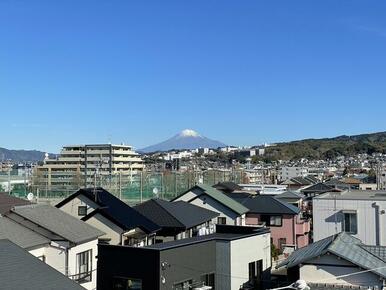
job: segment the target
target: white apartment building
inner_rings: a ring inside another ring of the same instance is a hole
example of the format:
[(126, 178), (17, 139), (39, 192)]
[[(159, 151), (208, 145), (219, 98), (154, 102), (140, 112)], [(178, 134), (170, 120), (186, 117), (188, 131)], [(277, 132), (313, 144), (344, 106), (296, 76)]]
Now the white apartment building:
[(77, 145), (65, 146), (58, 157), (54, 158), (46, 158), (43, 165), (36, 167), (36, 175), (41, 179), (37, 183), (49, 190), (56, 187), (70, 187), (76, 185), (75, 187), (87, 186), (93, 184), (95, 175), (108, 179), (114, 176), (131, 176), (144, 168), (143, 160), (140, 158), (139, 154), (135, 152), (131, 146), (124, 145), (102, 144), (97, 144), (93, 145)]
[(358, 190), (337, 192), (329, 192), (313, 198), (313, 203), (314, 238), (314, 242), (344, 231), (351, 234), (355, 237), (360, 239), (364, 244), (369, 245), (386, 246), (386, 191), (379, 191), (369, 190), (367, 191)]
[(297, 167), (283, 166), (280, 171), (280, 178), (282, 181), (297, 177), (304, 177), (308, 175), (308, 168), (302, 167)]

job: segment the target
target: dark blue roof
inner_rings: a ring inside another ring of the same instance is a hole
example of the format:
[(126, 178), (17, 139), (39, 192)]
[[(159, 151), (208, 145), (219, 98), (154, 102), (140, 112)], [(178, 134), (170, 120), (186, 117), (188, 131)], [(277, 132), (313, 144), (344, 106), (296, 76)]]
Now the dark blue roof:
[(170, 202), (160, 199), (152, 199), (134, 207), (139, 212), (161, 227), (169, 227), (187, 229), (204, 223), (218, 216), (220, 214), (183, 201)]
[(160, 229), (158, 225), (157, 225), (130, 206), (119, 199), (112, 194), (102, 188), (87, 188), (79, 190), (75, 193), (58, 204), (57, 207), (60, 207), (65, 204), (72, 199), (79, 195), (85, 196), (99, 205), (100, 207), (92, 212), (88, 215), (83, 218), (83, 220), (86, 220), (97, 213), (101, 214), (114, 222), (124, 229), (129, 230), (138, 227), (145, 231), (149, 233), (154, 232)]

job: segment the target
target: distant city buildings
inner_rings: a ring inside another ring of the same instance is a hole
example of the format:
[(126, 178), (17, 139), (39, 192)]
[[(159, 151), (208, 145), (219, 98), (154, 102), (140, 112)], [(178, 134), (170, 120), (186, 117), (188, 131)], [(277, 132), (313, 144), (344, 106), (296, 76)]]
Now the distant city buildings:
[(304, 177), (308, 175), (308, 168), (306, 167), (288, 166), (282, 166), (280, 172), (280, 178), (282, 181), (293, 178), (298, 177)]

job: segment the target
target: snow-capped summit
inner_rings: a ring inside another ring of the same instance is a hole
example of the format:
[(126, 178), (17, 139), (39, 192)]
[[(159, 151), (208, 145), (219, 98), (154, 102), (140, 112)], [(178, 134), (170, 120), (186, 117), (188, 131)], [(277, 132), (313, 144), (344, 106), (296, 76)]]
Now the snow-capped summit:
[(178, 135), (181, 137), (200, 137), (200, 135), (195, 131), (191, 129), (184, 129), (186, 130), (182, 130)]
[(212, 140), (201, 135), (197, 132), (191, 129), (185, 129), (173, 137), (165, 141), (145, 148), (138, 151), (146, 152), (167, 151), (175, 149), (178, 150), (188, 149), (207, 148), (214, 148), (223, 147), (227, 146), (223, 143), (218, 141)]

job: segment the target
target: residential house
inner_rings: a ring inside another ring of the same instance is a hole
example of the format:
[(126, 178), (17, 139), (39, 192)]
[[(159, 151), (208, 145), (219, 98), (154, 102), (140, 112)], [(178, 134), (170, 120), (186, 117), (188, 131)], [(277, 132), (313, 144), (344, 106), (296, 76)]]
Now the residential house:
[(184, 201), (207, 209), (213, 211), (217, 212), (220, 214), (214, 222), (218, 224), (235, 225), (245, 225), (245, 213), (249, 211), (246, 207), (229, 197), (222, 192), (208, 185), (200, 184), (193, 187), (172, 200), (173, 201)]
[(358, 239), (349, 234), (342, 232), (325, 238), (298, 250), (293, 253), (284, 261), (277, 266), (280, 267), (286, 267), (289, 282), (293, 282), (299, 279), (306, 281), (308, 283), (324, 283), (326, 287), (330, 289), (340, 286), (360, 286), (364, 289), (372, 288), (379, 289), (383, 289), (386, 285), (386, 247), (365, 245)]
[(360, 184), (362, 184), (361, 180), (358, 179), (353, 177), (345, 177), (347, 178), (343, 178), (342, 181), (343, 183), (347, 184), (350, 188), (355, 189), (359, 189)]
[(274, 196), (276, 197), (276, 198), (282, 201), (295, 206), (302, 210), (306, 205), (305, 204), (305, 195), (304, 195), (301, 193), (294, 191), (286, 191), (282, 193)]
[(306, 176), (304, 177), (295, 177), (288, 179), (284, 180), (281, 184), (281, 185), (285, 185), (291, 190), (297, 190), (307, 186), (309, 186), (317, 183), (320, 182), (318, 179), (313, 176)]
[[(305, 216), (312, 218), (313, 198), (327, 192), (338, 192), (342, 190), (332, 185), (328, 185), (325, 183), (318, 183), (313, 185), (307, 187), (300, 190), (301, 193), (304, 194), (305, 198), (306, 207), (304, 213), (305, 211)], [(345, 186), (344, 183), (343, 186)]]
[(314, 184), (300, 190), (301, 193), (304, 194), (307, 198), (311, 200), (314, 197), (324, 193), (329, 192), (334, 190), (334, 186), (329, 186), (328, 184), (319, 182), (319, 183)]
[(213, 221), (220, 215), (218, 212), (211, 211), (201, 207), (182, 201), (172, 202), (160, 199), (151, 199), (134, 207), (134, 209), (157, 225), (161, 229), (157, 232), (156, 241), (157, 243), (175, 239), (188, 238), (199, 235), (209, 234), (214, 232), (214, 225)]
[(56, 270), (49, 266), (20, 247), (6, 239), (0, 239), (0, 279), (1, 283), (0, 288), (9, 290), (14, 289), (43, 290), (78, 290), (85, 289)]
[(79, 190), (56, 205), (56, 207), (69, 214), (97, 228), (105, 233), (100, 239), (103, 242), (113, 244), (130, 244), (143, 245), (152, 241), (156, 233), (160, 228), (153, 222), (121, 200), (102, 188), (86, 188)]
[(216, 233), (142, 247), (116, 246), (100, 244), (99, 248), (98, 271), (98, 290), (111, 290), (130, 289), (153, 290), (213, 289), (229, 290), (250, 289), (261, 289), (265, 282), (270, 280), (271, 257), (270, 252), (270, 237), (269, 230), (265, 228), (258, 229), (250, 227), (231, 226), (217, 225)]
[[(36, 240), (34, 244), (23, 246), (29, 251), (63, 274), (73, 279), (87, 289), (95, 289), (96, 285), (96, 258), (98, 254), (98, 237), (105, 233), (71, 216), (52, 206), (39, 204), (32, 204), (13, 207), (5, 216), (14, 222), (28, 229), (25, 234), (32, 239), (38, 240), (37, 236), (33, 237), (29, 231), (32, 231), (42, 237), (42, 245), (46, 245), (47, 240), (51, 241), (47, 247), (40, 246)], [(12, 226), (3, 221), (3, 228), (5, 223), (8, 229)], [(10, 232), (6, 232), (5, 235), (12, 238)], [(32, 249), (35, 245), (40, 247)], [(16, 239), (22, 239), (22, 236)]]
[(345, 183), (340, 179), (334, 178), (332, 178), (328, 180), (323, 183), (328, 186), (334, 188), (332, 189), (345, 190), (351, 189), (350, 185), (346, 183)]
[(272, 243), (278, 248), (282, 250), (291, 250), (308, 245), (309, 241), (310, 224), (309, 220), (302, 217), (301, 210), (297, 207), (282, 201), (273, 196), (265, 195), (252, 195), (248, 193), (233, 193), (227, 195), (249, 209), (246, 215), (245, 224), (251, 226), (265, 225), (270, 228)]
[(317, 241), (341, 232), (347, 232), (358, 238), (364, 243), (368, 245), (379, 245), (386, 246), (386, 191), (368, 191), (350, 190), (352, 191), (334, 192), (328, 192), (313, 199), (313, 214), (314, 240)]

